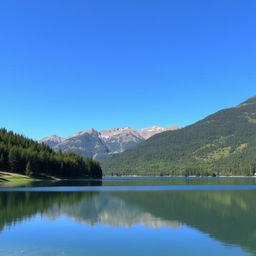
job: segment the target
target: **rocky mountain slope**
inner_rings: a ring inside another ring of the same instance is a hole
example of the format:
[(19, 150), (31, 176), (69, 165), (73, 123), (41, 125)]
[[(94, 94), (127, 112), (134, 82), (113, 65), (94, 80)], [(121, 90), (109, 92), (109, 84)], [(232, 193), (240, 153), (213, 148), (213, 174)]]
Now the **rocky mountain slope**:
[(120, 154), (113, 156), (103, 163), (104, 174), (109, 174), (114, 173), (130, 175), (134, 174), (139, 175), (218, 175), (253, 175), (256, 171), (256, 97), (253, 97), (235, 107), (219, 111), (209, 116), (204, 119), (182, 129), (174, 131), (169, 131), (155, 135), (151, 138), (135, 147), (131, 148)]
[(157, 126), (150, 127), (138, 130), (129, 127), (121, 128), (113, 128), (105, 130), (99, 131), (92, 129), (86, 131), (82, 131), (75, 134), (66, 138), (62, 138), (55, 135), (50, 136), (43, 139), (38, 142), (46, 144), (51, 147), (56, 151), (61, 150), (64, 152), (74, 152), (86, 157), (91, 157), (98, 160), (103, 160), (114, 154), (123, 152), (129, 148), (133, 147), (146, 140), (154, 135), (165, 131), (176, 130), (181, 127), (175, 126), (170, 126), (165, 128)]
[(52, 147), (62, 142), (64, 139), (56, 135), (52, 135), (52, 136), (45, 137), (45, 138), (39, 141), (39, 143), (43, 143), (51, 147)]

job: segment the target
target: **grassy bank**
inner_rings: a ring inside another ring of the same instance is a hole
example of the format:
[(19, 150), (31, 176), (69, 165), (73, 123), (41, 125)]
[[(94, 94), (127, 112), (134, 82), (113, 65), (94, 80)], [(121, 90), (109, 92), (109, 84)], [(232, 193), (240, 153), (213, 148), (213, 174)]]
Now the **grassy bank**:
[(0, 171), (0, 182), (14, 182), (31, 181), (35, 181), (39, 179), (32, 178), (25, 175), (20, 174), (16, 173), (13, 173)]

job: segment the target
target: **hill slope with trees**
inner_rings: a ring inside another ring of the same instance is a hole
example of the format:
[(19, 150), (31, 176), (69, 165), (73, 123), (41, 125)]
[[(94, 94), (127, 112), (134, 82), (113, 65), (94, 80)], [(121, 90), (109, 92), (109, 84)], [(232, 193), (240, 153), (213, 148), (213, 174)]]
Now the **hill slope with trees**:
[(41, 144), (25, 137), (14, 133), (5, 129), (0, 129), (0, 170), (5, 171), (14, 172), (30, 176), (37, 177), (50, 176), (70, 178), (90, 177), (95, 178), (102, 178), (102, 171), (98, 162), (88, 158), (86, 159), (74, 153), (69, 153), (55, 152), (48, 146), (44, 144)]
[(245, 175), (253, 175), (256, 170), (256, 97), (253, 97), (235, 107), (223, 110), (211, 115), (196, 123), (179, 130), (164, 132), (156, 135), (139, 145), (120, 154), (114, 156), (102, 164), (103, 168), (104, 174), (145, 175)]

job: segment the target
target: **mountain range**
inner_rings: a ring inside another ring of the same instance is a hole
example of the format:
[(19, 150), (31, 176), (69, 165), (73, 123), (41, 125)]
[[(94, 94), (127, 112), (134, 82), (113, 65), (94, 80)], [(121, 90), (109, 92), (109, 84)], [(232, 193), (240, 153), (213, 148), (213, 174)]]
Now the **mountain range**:
[(85, 157), (90, 157), (97, 160), (103, 160), (107, 159), (111, 155), (123, 152), (129, 148), (133, 147), (146, 140), (153, 136), (153, 135), (167, 131), (180, 129), (182, 127), (174, 126), (170, 126), (165, 128), (157, 126), (153, 126), (148, 128), (140, 129), (133, 129), (129, 127), (121, 128), (113, 128), (105, 130), (98, 131), (92, 128), (88, 130), (79, 132), (73, 135), (66, 138), (62, 138), (56, 135), (53, 135), (42, 139), (38, 142), (46, 144), (51, 147), (56, 151), (60, 150), (64, 152), (73, 152)]
[(108, 160), (103, 162), (103, 170), (105, 174), (144, 175), (253, 175), (256, 171), (256, 97), (252, 97), (246, 101), (232, 108), (221, 110), (197, 122), (182, 129), (161, 133), (154, 136), (134, 147), (127, 150), (123, 153), (111, 156)]

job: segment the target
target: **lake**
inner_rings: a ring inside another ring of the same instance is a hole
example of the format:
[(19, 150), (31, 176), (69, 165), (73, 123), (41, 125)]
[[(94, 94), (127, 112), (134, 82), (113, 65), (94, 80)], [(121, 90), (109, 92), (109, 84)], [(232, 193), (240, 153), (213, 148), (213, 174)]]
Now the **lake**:
[(60, 255), (75, 256), (94, 255), (92, 256), (121, 255), (129, 256), (154, 255), (162, 256), (169, 255), (178, 256), (193, 255), (200, 256), (233, 255), (256, 255), (256, 178), (145, 178), (141, 177), (125, 178), (106, 177), (102, 180), (75, 181), (16, 183), (0, 183), (0, 256), (56, 256)]

